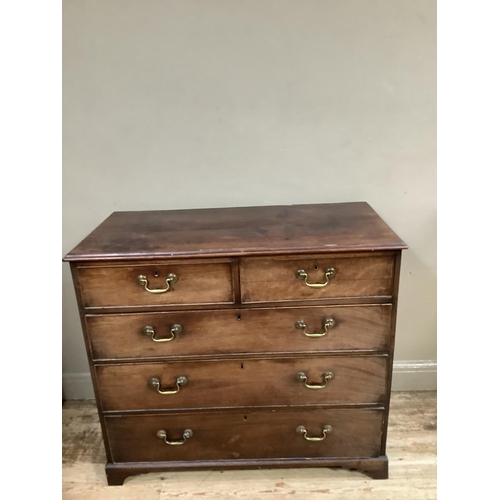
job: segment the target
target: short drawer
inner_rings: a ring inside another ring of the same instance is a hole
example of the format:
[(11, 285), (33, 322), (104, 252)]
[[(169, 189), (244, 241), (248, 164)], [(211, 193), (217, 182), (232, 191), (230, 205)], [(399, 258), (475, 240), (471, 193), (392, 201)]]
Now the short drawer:
[(387, 355), (350, 357), (333, 356), (290, 358), (150, 363), (114, 365), (100, 365), (96, 367), (101, 404), (104, 411), (113, 411), (149, 409), (210, 408), (218, 407), (284, 405), (379, 403), (385, 401), (387, 362)]
[(82, 295), (83, 306), (87, 308), (154, 306), (197, 304), (211, 304), (234, 303), (234, 296), (231, 277), (231, 262), (227, 262), (204, 264), (171, 264), (165, 265), (153, 264), (80, 267), (78, 273)]
[(388, 350), (392, 307), (388, 304), (378, 305), (348, 306), (318, 306), (294, 308), (220, 310), (210, 311), (183, 311), (151, 313), (86, 315), (86, 324), (91, 343), (93, 360), (167, 357), (172, 356), (196, 356), (224, 354), (304, 352), (325, 352), (349, 350)]
[[(383, 414), (382, 410), (335, 410), (314, 409), (305, 411), (262, 411), (211, 413), (134, 416), (109, 416), (105, 418), (113, 462), (134, 462), (276, 458), (315, 457), (376, 457), (380, 455)], [(320, 441), (310, 441), (305, 438), (325, 437)]]
[(310, 300), (340, 298), (391, 296), (394, 265), (394, 254), (363, 255), (342, 254), (333, 256), (278, 257), (274, 258), (246, 258), (241, 260), (240, 273), (242, 303), (276, 302), (299, 300)]

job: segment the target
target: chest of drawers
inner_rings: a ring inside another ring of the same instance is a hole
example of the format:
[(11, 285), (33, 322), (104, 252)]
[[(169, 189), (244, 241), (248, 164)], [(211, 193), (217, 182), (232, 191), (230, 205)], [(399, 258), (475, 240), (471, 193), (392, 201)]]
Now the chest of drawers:
[(115, 212), (64, 258), (71, 266), (107, 457), (106, 472), (109, 484), (122, 485), (127, 476), (153, 471), (285, 467), (340, 467), (358, 470), (379, 479), (388, 477), (388, 461), (385, 452), (390, 395), (401, 252), (407, 246), (365, 202), (353, 203), (144, 212)]

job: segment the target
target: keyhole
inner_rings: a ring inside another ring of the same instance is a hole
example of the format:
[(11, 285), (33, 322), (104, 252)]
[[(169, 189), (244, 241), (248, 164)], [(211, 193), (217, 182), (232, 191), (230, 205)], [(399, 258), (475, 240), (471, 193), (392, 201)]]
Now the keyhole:
[(240, 321), (241, 319), (241, 314), (238, 314), (237, 316), (237, 320)]
[(159, 275), (159, 273), (157, 269), (155, 269), (154, 273), (154, 277), (158, 277)]
[(244, 364), (240, 364), (240, 368), (243, 369), (244, 369)]
[(316, 270), (318, 270), (318, 266), (316, 263), (314, 266), (315, 271)]
[(247, 416), (245, 414), (243, 417), (244, 422), (245, 421), (247, 420)]

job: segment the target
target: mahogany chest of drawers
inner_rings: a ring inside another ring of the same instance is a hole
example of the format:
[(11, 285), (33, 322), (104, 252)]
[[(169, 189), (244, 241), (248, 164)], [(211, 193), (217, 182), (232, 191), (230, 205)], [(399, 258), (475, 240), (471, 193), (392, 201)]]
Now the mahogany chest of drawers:
[(408, 247), (365, 202), (355, 203), (143, 212), (115, 212), (64, 258), (71, 265), (107, 457), (106, 472), (109, 484), (122, 484), (127, 476), (153, 471), (316, 466), (357, 469), (374, 478), (388, 478), (388, 461), (385, 452), (390, 395), (401, 251)]

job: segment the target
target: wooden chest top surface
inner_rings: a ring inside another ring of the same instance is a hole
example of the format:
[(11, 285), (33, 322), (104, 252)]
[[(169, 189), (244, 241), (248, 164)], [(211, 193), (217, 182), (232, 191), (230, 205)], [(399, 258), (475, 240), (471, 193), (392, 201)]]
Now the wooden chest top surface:
[(115, 212), (65, 256), (64, 261), (139, 260), (143, 259), (186, 258), (201, 256), (224, 257), (285, 254), (346, 252), (380, 250), (402, 250), (408, 247), (366, 202), (302, 205), (157, 211)]

